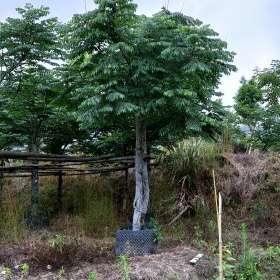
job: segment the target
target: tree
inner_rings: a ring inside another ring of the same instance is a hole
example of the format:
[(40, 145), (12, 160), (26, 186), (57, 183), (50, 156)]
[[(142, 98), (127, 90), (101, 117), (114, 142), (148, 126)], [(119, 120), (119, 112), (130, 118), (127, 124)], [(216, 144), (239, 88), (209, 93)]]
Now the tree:
[(262, 90), (258, 86), (256, 79), (252, 77), (248, 82), (243, 76), (240, 82), (241, 84), (239, 89), (235, 98), (235, 103), (234, 107), (236, 114), (240, 117), (239, 121), (242, 125), (246, 125), (249, 129), (249, 142), (251, 148), (253, 141), (254, 143), (254, 138), (256, 134), (256, 130), (260, 122), (263, 111), (261, 105), (263, 101)]
[(246, 125), (249, 129), (249, 139), (247, 135), (251, 147), (260, 148), (264, 150), (270, 149), (275, 150), (279, 150), (280, 146), (279, 138), (280, 132), (279, 116), (280, 114), (280, 61), (272, 61), (271, 68), (266, 68), (262, 70), (258, 69), (255, 69), (253, 77), (248, 81), (243, 78), (242, 77), (241, 84), (235, 99), (236, 102), (234, 106), (236, 113), (239, 118), (239, 124)]
[(270, 68), (266, 68), (260, 71), (255, 71), (258, 79), (258, 87), (262, 90), (263, 96), (263, 111), (264, 111), (261, 123), (260, 128), (257, 132), (257, 136), (259, 140), (262, 144), (262, 149), (267, 149), (280, 150), (280, 143), (279, 139), (280, 135), (280, 122), (279, 118), (280, 114), (280, 60), (273, 60)]
[(49, 15), (49, 7), (34, 8), (30, 3), (23, 8), (16, 8), (21, 18), (8, 18), (5, 23), (0, 23), (1, 38), (0, 47), (1, 62), (0, 85), (0, 106), (1, 110), (0, 131), (0, 141), (2, 149), (22, 148), (37, 151), (42, 150), (48, 152), (62, 154), (68, 147), (74, 148), (73, 141), (82, 142), (90, 134), (79, 130), (77, 121), (71, 111), (72, 101), (67, 91), (68, 87), (67, 79), (63, 79), (64, 73), (61, 64), (64, 57), (64, 49), (61, 35), (63, 26), (59, 25), (56, 18), (43, 19)]
[[(9, 149), (16, 148), (28, 149), (34, 152), (39, 150), (45, 145), (44, 141), (51, 131), (53, 124), (53, 120), (62, 116), (62, 111), (66, 117), (65, 106), (61, 107), (61, 96), (64, 91), (57, 72), (54, 67), (59, 66), (57, 62), (63, 53), (60, 37), (58, 22), (56, 18), (44, 19), (49, 13), (49, 9), (42, 7), (38, 9), (34, 8), (31, 4), (27, 4), (24, 9), (20, 8), (16, 9), (20, 13), (20, 18), (8, 18), (5, 23), (0, 24), (1, 37), (0, 48), (0, 57), (1, 61), (0, 74), (0, 100), (1, 116), (0, 125), (1, 129), (0, 134), (1, 148)], [(39, 192), (38, 173), (38, 167), (32, 168), (31, 205), (31, 215), (34, 217), (38, 215), (38, 196)], [(56, 145), (56, 151), (60, 150), (61, 146)]]
[(0, 86), (5, 80), (17, 78), (18, 87), (20, 84), (20, 80), (22, 69), (25, 67), (43, 69), (41, 68), (46, 68), (46, 65), (56, 66), (55, 60), (60, 58), (62, 53), (61, 48), (59, 48), (58, 32), (58, 22), (56, 18), (51, 18), (43, 20), (40, 18), (47, 16), (49, 13), (49, 8), (42, 7), (38, 8), (34, 8), (31, 4), (26, 4), (24, 8), (16, 8), (17, 12), (21, 15), (21, 18), (7, 18), (6, 23), (0, 23), (0, 32), (1, 36), (0, 49), (0, 59), (1, 63), (0, 68)]
[(235, 53), (227, 51), (225, 42), (217, 38), (218, 34), (207, 25), (202, 25), (202, 22), (179, 13), (172, 13), (164, 9), (152, 17), (140, 16), (135, 15), (136, 5), (129, 0), (96, 0), (95, 3), (99, 5), (97, 9), (82, 15), (77, 15), (72, 19), (70, 29), (71, 60), (69, 64), (70, 70), (78, 72), (83, 77), (84, 83), (77, 89), (76, 93), (80, 98), (81, 102), (78, 118), (85, 127), (89, 124), (93, 124), (97, 127), (102, 127), (115, 122), (126, 122), (134, 123), (136, 140), (135, 149), (136, 192), (134, 204), (133, 230), (140, 230), (140, 217), (146, 214), (149, 200), (149, 185), (146, 156), (147, 150), (147, 131), (156, 123), (158, 134), (173, 139), (179, 139), (186, 136), (186, 132), (191, 133), (201, 133), (206, 126), (215, 124), (214, 109), (217, 103), (212, 100), (221, 76), (237, 69), (231, 64)]
[(49, 9), (44, 7), (39, 8), (35, 8), (30, 4), (26, 4), (24, 8), (16, 8), (21, 18), (8, 18), (5, 23), (0, 23), (1, 38), (0, 49), (1, 68), (0, 71), (0, 97), (1, 107), (4, 111), (5, 116), (1, 121), (2, 128), (0, 137), (4, 140), (1, 148), (10, 148), (14, 145), (21, 146), (38, 147), (39, 131), (43, 121), (47, 119), (51, 109), (50, 104), (57, 81), (52, 75), (52, 67), (59, 65), (53, 61), (61, 59), (62, 51), (58, 31), (58, 22), (56, 18), (42, 20), (42, 17), (46, 17), (49, 13)]

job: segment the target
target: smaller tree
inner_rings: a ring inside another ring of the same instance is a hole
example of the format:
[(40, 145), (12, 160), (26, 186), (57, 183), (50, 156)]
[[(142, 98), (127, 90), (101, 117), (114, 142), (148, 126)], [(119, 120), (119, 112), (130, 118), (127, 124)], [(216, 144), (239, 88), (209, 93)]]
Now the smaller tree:
[(263, 109), (264, 113), (262, 117), (262, 122), (257, 134), (259, 140), (261, 141), (263, 149), (267, 149), (280, 150), (280, 86), (280, 60), (273, 60), (270, 68), (266, 68), (261, 71), (257, 70), (256, 73), (258, 81), (258, 87), (262, 90), (263, 98)]
[(249, 131), (247, 136), (250, 147), (254, 141), (256, 133), (257, 126), (258, 126), (262, 118), (263, 112), (261, 105), (263, 101), (262, 90), (258, 88), (257, 82), (255, 78), (251, 78), (248, 82), (243, 76), (240, 81), (241, 85), (239, 89), (235, 98), (235, 102), (234, 108), (236, 112), (239, 117), (239, 123), (248, 127)]
[(23, 8), (17, 8), (16, 11), (20, 14), (21, 18), (7, 18), (6, 22), (2, 23), (0, 21), (0, 33), (1, 37), (0, 46), (0, 85), (6, 80), (15, 80), (16, 76), (19, 83), (22, 69), (26, 67), (33, 68), (45, 68), (44, 64), (53, 66), (58, 65), (53, 61), (60, 58), (62, 53), (61, 48), (59, 48), (58, 29), (58, 22), (56, 18), (50, 18), (42, 20), (42, 17), (46, 17), (49, 13), (49, 8), (43, 7), (35, 8), (29, 3)]

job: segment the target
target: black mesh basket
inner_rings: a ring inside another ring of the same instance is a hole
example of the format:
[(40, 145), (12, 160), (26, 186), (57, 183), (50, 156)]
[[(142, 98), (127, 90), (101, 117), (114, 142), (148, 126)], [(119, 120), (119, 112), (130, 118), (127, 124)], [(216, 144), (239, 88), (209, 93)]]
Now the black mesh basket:
[(134, 231), (130, 230), (117, 230), (116, 235), (116, 241), (115, 254), (118, 255), (140, 255), (144, 254), (153, 253), (156, 251), (158, 244), (153, 241), (156, 239), (156, 230), (154, 229), (145, 229), (143, 230)]

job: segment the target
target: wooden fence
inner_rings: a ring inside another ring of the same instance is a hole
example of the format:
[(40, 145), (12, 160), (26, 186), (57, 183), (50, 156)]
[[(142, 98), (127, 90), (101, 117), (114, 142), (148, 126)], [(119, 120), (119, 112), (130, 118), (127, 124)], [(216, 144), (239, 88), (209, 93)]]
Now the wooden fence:
[[(39, 177), (44, 176), (58, 176), (57, 196), (58, 208), (61, 208), (62, 204), (62, 194), (63, 176), (82, 175), (109, 172), (124, 171), (128, 174), (128, 168), (134, 168), (134, 163), (135, 157), (133, 156), (116, 157), (113, 155), (106, 155), (98, 157), (89, 157), (69, 156), (53, 154), (33, 153), (28, 152), (6, 151), (0, 151), (0, 209), (2, 206), (3, 186), (4, 178), (17, 177), (31, 177), (31, 214), (35, 216), (38, 208), (39, 186)], [(14, 159), (22, 161), (11, 164), (5, 165), (5, 159)], [(151, 155), (146, 155), (145, 157), (148, 161), (150, 165), (155, 165), (149, 161), (156, 158)]]

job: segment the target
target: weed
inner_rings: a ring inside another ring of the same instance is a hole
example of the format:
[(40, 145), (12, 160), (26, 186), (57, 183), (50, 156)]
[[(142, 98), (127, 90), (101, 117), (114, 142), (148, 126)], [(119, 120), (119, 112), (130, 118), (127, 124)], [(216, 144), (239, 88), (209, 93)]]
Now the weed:
[(163, 238), (162, 234), (159, 228), (158, 221), (158, 220), (152, 217), (150, 219), (148, 228), (150, 229), (154, 229), (154, 237), (153, 242), (155, 243), (159, 243)]
[(4, 268), (1, 272), (1, 274), (5, 275), (6, 279), (8, 279), (12, 278), (13, 274), (11, 269), (8, 267), (4, 267)]
[(279, 256), (280, 256), (280, 248), (279, 246), (273, 247), (275, 246), (270, 246), (270, 243), (268, 242), (266, 243), (269, 245), (267, 249), (268, 255), (268, 262), (270, 265), (274, 265), (276, 261), (276, 257)]
[(29, 265), (26, 263), (24, 263), (20, 265), (21, 270), (22, 268), (23, 277), (27, 277), (29, 274)]
[[(227, 246), (223, 246), (222, 248), (223, 258), (223, 264), (222, 264), (224, 275), (226, 278), (224, 279), (232, 279), (234, 275), (235, 264), (234, 266), (232, 263), (232, 262), (236, 261), (236, 259), (232, 257), (232, 253)], [(218, 280), (220, 276), (219, 275), (216, 279)], [(215, 267), (218, 268), (219, 268), (219, 266)]]
[(118, 260), (119, 274), (120, 275), (122, 280), (130, 280), (130, 278), (129, 273), (131, 272), (131, 268), (129, 264), (128, 263), (129, 257), (126, 255), (121, 255), (116, 259)]
[(65, 238), (67, 237), (59, 235), (55, 235), (55, 237), (53, 239), (49, 240), (50, 245), (58, 251), (62, 253), (64, 245), (65, 245)]
[(100, 248), (100, 252), (103, 252), (101, 253), (108, 251), (109, 247), (107, 246), (101, 246)]
[(97, 278), (96, 273), (94, 272), (90, 272), (88, 275), (88, 276), (87, 280), (96, 280)]
[(188, 182), (188, 186), (193, 186), (196, 180), (198, 172), (208, 164), (208, 167), (212, 166), (216, 166), (217, 162), (217, 155), (219, 154), (219, 150), (218, 146), (213, 144), (207, 143), (200, 139), (192, 138), (187, 141), (180, 142), (173, 148), (165, 158), (166, 167), (171, 175), (181, 177), (185, 176), (189, 180), (184, 180), (184, 182)]
[(207, 245), (207, 243), (202, 239), (203, 235), (203, 230), (201, 230), (200, 226), (196, 226), (194, 227), (195, 231), (195, 237), (192, 241), (191, 243), (195, 246), (200, 249), (205, 248)]
[[(45, 188), (41, 188), (39, 192), (39, 206), (41, 210), (45, 213), (48, 213), (49, 215), (53, 214), (56, 210), (57, 206), (57, 187), (53, 185), (49, 186), (51, 187)], [(54, 182), (51, 183), (54, 184)]]
[(232, 254), (233, 255), (234, 255), (235, 249), (235, 244), (233, 242), (229, 241), (228, 241), (226, 245), (226, 246), (228, 249)]
[(16, 199), (9, 190), (5, 195), (5, 199), (3, 201), (3, 206), (1, 215), (0, 220), (0, 236), (5, 240), (10, 243), (14, 243), (25, 238), (27, 236), (28, 230), (26, 225), (24, 221), (24, 213), (25, 211), (23, 202), (25, 198), (25, 194), (18, 196)]
[(214, 241), (209, 243), (208, 242), (208, 247), (211, 253), (214, 254), (217, 252), (218, 244), (218, 242)]
[(60, 275), (58, 276), (65, 276), (66, 274), (64, 266), (62, 266), (59, 270), (58, 274)]
[(250, 207), (252, 213), (252, 217), (255, 222), (260, 221), (264, 221), (268, 219), (269, 217), (269, 213), (267, 205), (263, 202), (257, 202), (256, 204)]
[(66, 236), (59, 235), (55, 235), (55, 237), (53, 239), (49, 240), (50, 245), (56, 250), (60, 252), (61, 254), (63, 251), (63, 249), (64, 247), (72, 244), (72, 240)]
[(216, 224), (214, 220), (212, 219), (211, 218), (208, 222), (209, 237), (212, 241), (214, 239), (216, 230)]
[(256, 280), (261, 279), (261, 273), (258, 269), (258, 264), (256, 256), (249, 250), (248, 241), (247, 231), (246, 224), (242, 223), (242, 242), (241, 253), (241, 257), (238, 263), (238, 267), (237, 274), (239, 280), (245, 280), (249, 279)]

